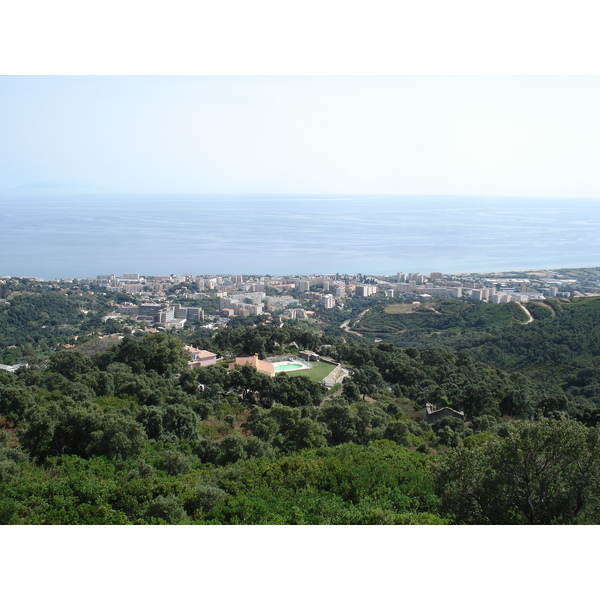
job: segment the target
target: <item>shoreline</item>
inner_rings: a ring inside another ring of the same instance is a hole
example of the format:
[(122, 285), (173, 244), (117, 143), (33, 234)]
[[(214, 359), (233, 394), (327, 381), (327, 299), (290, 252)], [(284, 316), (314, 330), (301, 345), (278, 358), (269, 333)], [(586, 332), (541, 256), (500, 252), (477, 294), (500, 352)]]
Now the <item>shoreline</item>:
[[(176, 275), (174, 271), (169, 275), (149, 274), (140, 275), (140, 277), (202, 277), (206, 278), (217, 277), (241, 276), (249, 278), (268, 278), (272, 279), (283, 278), (314, 277), (325, 277), (329, 278), (362, 276), (372, 278), (394, 278), (397, 274), (389, 274), (383, 275), (372, 273), (319, 273), (315, 272), (278, 274), (270, 273), (201, 273), (192, 274), (188, 273)], [(511, 269), (499, 271), (478, 271), (444, 272), (443, 275), (449, 277), (495, 277), (513, 275), (536, 277), (543, 277), (555, 274), (560, 275), (565, 272), (588, 270), (598, 270), (597, 276), (600, 277), (600, 265), (591, 265), (589, 266), (577, 266), (571, 267), (526, 269), (522, 270)], [(41, 277), (34, 275), (17, 275), (1, 274), (0, 280), (19, 279), (25, 279), (43, 282), (65, 282), (84, 279), (96, 279), (99, 275), (84, 275), (49, 278)], [(430, 276), (424, 272), (423, 275)]]

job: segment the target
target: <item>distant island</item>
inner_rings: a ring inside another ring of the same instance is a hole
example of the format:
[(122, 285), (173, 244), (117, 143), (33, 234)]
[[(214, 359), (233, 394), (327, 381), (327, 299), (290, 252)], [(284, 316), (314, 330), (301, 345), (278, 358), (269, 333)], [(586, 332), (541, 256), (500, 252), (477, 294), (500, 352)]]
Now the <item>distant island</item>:
[(31, 183), (27, 184), (23, 184), (12, 188), (17, 191), (29, 191), (42, 192), (46, 191), (51, 192), (60, 192), (72, 190), (75, 191), (87, 191), (102, 190), (102, 187), (90, 184), (72, 183)]

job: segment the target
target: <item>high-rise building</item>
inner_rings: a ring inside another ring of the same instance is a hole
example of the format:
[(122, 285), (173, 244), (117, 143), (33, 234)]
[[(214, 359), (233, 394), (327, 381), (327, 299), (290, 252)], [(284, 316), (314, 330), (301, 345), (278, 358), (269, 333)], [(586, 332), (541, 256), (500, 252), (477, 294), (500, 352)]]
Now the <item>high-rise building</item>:
[(323, 297), (322, 302), (323, 306), (327, 309), (333, 308), (335, 306), (335, 302), (334, 298), (332, 294), (327, 294)]
[(141, 319), (153, 322), (159, 320), (159, 313), (164, 306), (160, 304), (144, 303), (139, 306), (138, 314), (138, 318)]
[(183, 307), (182, 308), (180, 304), (175, 304), (173, 305), (174, 313), (174, 318), (187, 318), (187, 315), (188, 311), (187, 307)]
[(246, 305), (247, 308), (249, 312), (249, 316), (257, 316), (263, 313), (263, 307), (262, 303), (260, 304), (256, 304)]
[(475, 300), (483, 301), (484, 300), (488, 300), (489, 296), (490, 290), (486, 288), (482, 289), (474, 289), (472, 292), (472, 298)]
[(356, 285), (355, 288), (355, 295), (362, 297), (367, 297), (376, 294), (377, 290), (377, 285)]
[(202, 308), (198, 307), (188, 307), (187, 310), (187, 319), (190, 320), (203, 320), (204, 318), (204, 312)]

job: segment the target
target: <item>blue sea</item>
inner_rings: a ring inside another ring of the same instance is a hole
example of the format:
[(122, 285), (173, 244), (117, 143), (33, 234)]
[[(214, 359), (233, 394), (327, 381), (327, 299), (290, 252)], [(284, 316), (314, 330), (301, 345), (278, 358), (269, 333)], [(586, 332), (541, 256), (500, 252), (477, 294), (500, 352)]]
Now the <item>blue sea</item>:
[(410, 272), (470, 273), (600, 265), (600, 199), (500, 198), (401, 196), (288, 196), (48, 195), (4, 194), (0, 196), (0, 275), (40, 277), (47, 279), (136, 272), (142, 274), (265, 274), (358, 273), (380, 275)]

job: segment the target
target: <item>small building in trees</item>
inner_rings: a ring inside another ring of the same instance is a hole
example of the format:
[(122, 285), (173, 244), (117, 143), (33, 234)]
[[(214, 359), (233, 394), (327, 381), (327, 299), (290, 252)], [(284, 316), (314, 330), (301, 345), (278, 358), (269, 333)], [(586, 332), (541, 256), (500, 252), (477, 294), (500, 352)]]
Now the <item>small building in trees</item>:
[(197, 367), (201, 367), (208, 366), (216, 364), (217, 355), (208, 351), (195, 348), (191, 346), (185, 346), (185, 350), (188, 350), (192, 356), (190, 361), (188, 361), (188, 368), (192, 369)]
[(464, 419), (464, 411), (457, 411), (449, 407), (444, 407), (436, 410), (433, 404), (427, 402), (426, 407), (426, 424), (432, 424), (442, 419), (447, 417), (451, 417), (465, 420)]
[(300, 358), (309, 361), (317, 362), (320, 358), (318, 354), (312, 351), (308, 350), (301, 350), (298, 354)]

